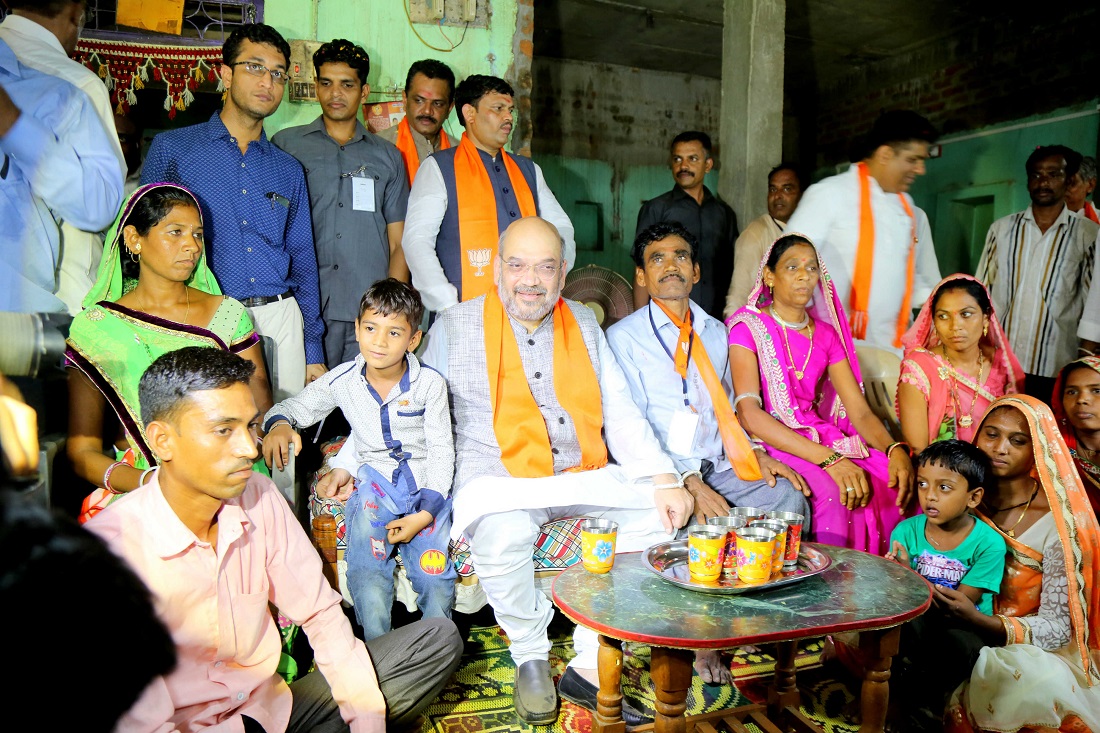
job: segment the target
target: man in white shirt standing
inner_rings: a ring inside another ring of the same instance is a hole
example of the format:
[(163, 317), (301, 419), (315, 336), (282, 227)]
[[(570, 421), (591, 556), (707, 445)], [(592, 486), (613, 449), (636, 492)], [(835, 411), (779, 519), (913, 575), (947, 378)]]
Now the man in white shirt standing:
[(907, 192), (917, 176), (923, 175), (930, 145), (938, 135), (928, 120), (911, 111), (900, 110), (883, 113), (876, 121), (867, 140), (866, 157), (847, 171), (808, 187), (785, 231), (802, 233), (814, 242), (847, 308), (855, 339), (900, 354), (900, 337), (909, 326), (912, 308), (920, 306), (941, 278), (926, 214), (915, 206)]
[(1012, 348), (1026, 375), (1025, 392), (1049, 404), (1056, 376), (1061, 367), (1076, 357), (1078, 327), (1081, 323), (1086, 299), (1093, 277), (1095, 250), (1099, 226), (1071, 212), (1065, 203), (1066, 183), (1078, 173), (1082, 155), (1064, 146), (1053, 145), (1036, 148), (1026, 161), (1027, 183), (1032, 205), (1023, 211), (999, 219), (991, 225), (976, 276), (988, 286)]
[[(86, 11), (86, 0), (6, 0), (12, 12), (0, 23), (0, 39), (7, 43), (21, 63), (30, 68), (67, 81), (87, 95), (109, 138), (113, 141), (121, 171), (125, 177), (126, 166), (114, 123), (114, 115), (106, 86), (97, 74), (71, 58), (83, 28)], [(60, 229), (60, 256), (57, 297), (63, 300), (72, 315), (80, 313), (82, 300), (94, 282), (102, 252), (102, 233), (83, 231), (63, 220)]]
[(562, 235), (566, 269), (576, 260), (573, 226), (544, 180), (541, 169), (528, 157), (513, 155), (503, 150), (512, 132), (514, 117), (513, 89), (505, 80), (493, 76), (472, 75), (459, 84), (454, 93), (459, 122), (466, 128), (458, 146), (437, 152), (421, 163), (410, 192), (402, 244), (415, 287), (420, 291), (426, 308), (436, 312), (483, 295), (494, 288), (492, 271), (498, 236), (512, 223), (527, 216), (538, 216), (552, 223)]

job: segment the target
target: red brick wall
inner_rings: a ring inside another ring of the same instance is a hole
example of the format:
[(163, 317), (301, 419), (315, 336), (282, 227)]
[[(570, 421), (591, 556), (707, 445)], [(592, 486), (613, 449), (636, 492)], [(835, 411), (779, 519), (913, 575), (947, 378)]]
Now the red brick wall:
[(1052, 11), (1060, 17), (1047, 19), (989, 21), (952, 38), (899, 57), (871, 64), (819, 94), (815, 128), (818, 165), (827, 165), (846, 160), (851, 142), (868, 131), (876, 116), (883, 110), (909, 108), (925, 114), (942, 133), (960, 132), (1043, 113), (1095, 99), (1100, 95), (1100, 73), (1096, 36), (1100, 15), (1095, 7), (1073, 11)]

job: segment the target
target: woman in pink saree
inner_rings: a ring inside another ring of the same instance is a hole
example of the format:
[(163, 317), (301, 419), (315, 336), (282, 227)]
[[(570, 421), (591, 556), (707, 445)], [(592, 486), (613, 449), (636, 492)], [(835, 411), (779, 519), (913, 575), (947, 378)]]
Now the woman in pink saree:
[(729, 319), (730, 362), (739, 418), (750, 435), (763, 441), (768, 454), (798, 471), (812, 488), (813, 538), (819, 542), (881, 554), (888, 550), (890, 533), (902, 517), (912, 493), (914, 473), (906, 444), (894, 442), (865, 400), (847, 317), (829, 276), (810, 241), (800, 234), (789, 234), (776, 240), (762, 262), (748, 303)]
[(993, 401), (1004, 395), (1022, 392), (1024, 372), (1012, 351), (994, 311), (988, 291), (982, 283), (969, 275), (955, 273), (939, 283), (922, 308), (914, 324), (901, 340), (905, 349), (897, 392), (897, 409), (903, 434), (915, 454), (934, 441), (955, 438), (970, 442), (977, 432), (979, 420)]

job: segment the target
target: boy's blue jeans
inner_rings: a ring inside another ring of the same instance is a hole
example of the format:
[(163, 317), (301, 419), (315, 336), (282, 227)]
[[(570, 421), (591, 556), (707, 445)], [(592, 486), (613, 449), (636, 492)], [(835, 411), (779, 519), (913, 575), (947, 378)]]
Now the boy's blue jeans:
[(395, 549), (400, 553), (407, 575), (418, 597), (417, 604), (424, 617), (451, 617), (457, 575), (449, 555), (449, 543), (451, 503), (449, 498), (434, 522), (405, 543), (393, 545), (387, 540), (386, 524), (411, 512), (419, 502), (420, 490), (415, 488), (410, 493), (404, 474), (399, 475), (397, 486), (365, 464), (360, 470), (356, 486), (345, 507), (347, 582), (357, 618), (367, 641), (391, 630), (391, 609), (394, 597), (393, 580), (395, 565)]

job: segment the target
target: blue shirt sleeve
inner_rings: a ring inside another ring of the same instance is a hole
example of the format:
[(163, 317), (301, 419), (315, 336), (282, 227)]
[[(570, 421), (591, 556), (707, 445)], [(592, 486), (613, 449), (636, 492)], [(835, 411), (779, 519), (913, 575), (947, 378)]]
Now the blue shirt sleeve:
[(141, 185), (163, 182), (179, 183), (178, 177), (170, 170), (172, 158), (164, 135), (155, 136), (142, 165), (141, 179)]
[(13, 102), (23, 110), (14, 125), (0, 140), (0, 152), (5, 153), (30, 184), (32, 192), (46, 203), (58, 217), (85, 231), (101, 231), (110, 225), (121, 206), (123, 189), (122, 172), (111, 141), (90, 100), (73, 86), (50, 77), (36, 81), (48, 89), (33, 106), (23, 99), (13, 97)]
[(322, 342), (324, 325), (321, 317), (318, 272), (308, 193), (303, 171), (298, 165), (286, 236), (286, 246), (291, 258), (289, 278), (293, 284), (293, 291), (303, 317), (306, 364), (321, 364), (325, 363)]

